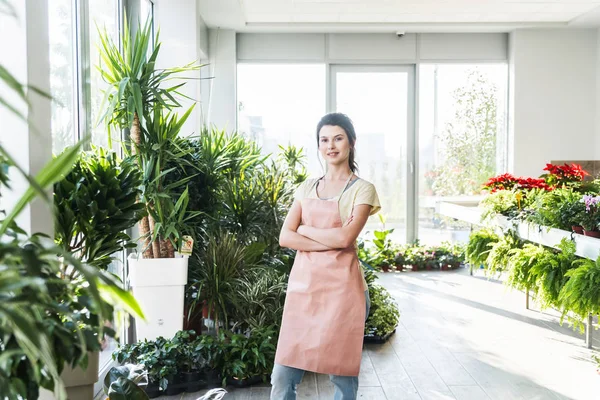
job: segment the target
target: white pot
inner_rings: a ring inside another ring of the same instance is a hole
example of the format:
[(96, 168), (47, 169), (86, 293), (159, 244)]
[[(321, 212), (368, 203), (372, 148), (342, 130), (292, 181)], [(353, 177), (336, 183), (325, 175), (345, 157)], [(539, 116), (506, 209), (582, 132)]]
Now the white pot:
[[(88, 366), (85, 371), (79, 367), (74, 369), (67, 365), (62, 372), (61, 377), (66, 388), (68, 400), (89, 400), (94, 398), (94, 384), (98, 381), (99, 369), (99, 352), (88, 353)], [(40, 393), (39, 400), (54, 400), (55, 398), (52, 392), (41, 388)]]
[(129, 267), (129, 278), (134, 296), (146, 317), (146, 321), (136, 318), (136, 332), (137, 340), (154, 340), (158, 337), (172, 338), (177, 332), (183, 329), (185, 284), (187, 284), (188, 268), (188, 257), (176, 258), (138, 259), (137, 255), (133, 254), (128, 257)]

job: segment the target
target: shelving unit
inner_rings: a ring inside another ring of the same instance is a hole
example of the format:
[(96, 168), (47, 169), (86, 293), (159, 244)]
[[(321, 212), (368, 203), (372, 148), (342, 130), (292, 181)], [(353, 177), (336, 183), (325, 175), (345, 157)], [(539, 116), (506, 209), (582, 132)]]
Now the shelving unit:
[[(522, 239), (549, 247), (558, 248), (557, 246), (563, 238), (574, 240), (576, 246), (576, 250), (575, 254), (581, 257), (596, 260), (600, 255), (600, 239), (598, 239), (562, 230), (524, 222), (511, 221), (504, 217), (500, 216), (496, 218), (496, 225), (502, 228), (513, 227)], [(466, 202), (456, 201), (458, 202), (441, 202), (437, 204), (436, 210), (439, 214), (467, 222), (473, 225), (485, 225), (481, 222), (482, 212), (475, 202), (464, 201)], [(592, 335), (593, 329), (591, 316), (588, 316), (586, 342), (588, 348), (592, 348)], [(526, 307), (529, 308), (529, 293), (526, 293)]]

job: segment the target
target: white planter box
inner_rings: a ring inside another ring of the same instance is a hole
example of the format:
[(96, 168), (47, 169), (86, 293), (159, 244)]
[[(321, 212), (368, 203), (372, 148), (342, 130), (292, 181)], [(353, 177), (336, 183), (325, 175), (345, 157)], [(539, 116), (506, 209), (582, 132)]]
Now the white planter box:
[[(99, 352), (95, 352), (88, 355), (88, 366), (85, 371), (79, 367), (74, 369), (69, 366), (65, 366), (61, 376), (66, 388), (68, 400), (89, 400), (94, 398), (94, 384), (98, 381), (99, 367)], [(42, 389), (40, 392), (39, 400), (54, 400), (55, 398), (52, 392)]]
[(188, 274), (188, 258), (139, 259), (133, 254), (128, 258), (129, 266), (129, 276), (130, 284), (133, 290), (133, 294), (143, 311), (147, 321), (136, 319), (136, 330), (137, 340), (154, 340), (160, 336), (167, 338), (173, 337), (175, 333), (183, 329), (184, 309), (184, 297)]

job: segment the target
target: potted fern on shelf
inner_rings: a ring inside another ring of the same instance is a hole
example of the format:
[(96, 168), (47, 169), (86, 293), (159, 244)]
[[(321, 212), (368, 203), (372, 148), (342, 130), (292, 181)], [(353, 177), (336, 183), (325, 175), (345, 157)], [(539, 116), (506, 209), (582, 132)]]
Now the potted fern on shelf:
[(103, 103), (105, 111), (101, 118), (109, 128), (122, 129), (130, 129), (128, 148), (143, 176), (142, 193), (139, 198), (147, 213), (138, 226), (142, 241), (141, 248), (142, 257), (133, 254), (129, 258), (129, 279), (135, 295), (146, 313), (147, 321), (136, 320), (137, 339), (154, 339), (159, 336), (170, 337), (183, 328), (184, 310), (184, 289), (187, 282), (188, 259), (179, 255), (177, 251), (187, 220), (194, 216), (187, 213), (188, 194), (187, 190), (176, 196), (173, 190), (186, 184), (190, 177), (166, 184), (165, 178), (170, 172), (184, 161), (186, 153), (182, 146), (178, 135), (191, 112), (191, 108), (180, 117), (175, 114), (175, 110), (181, 107), (180, 100), (183, 96), (178, 91), (185, 83), (172, 83), (178, 79), (186, 79), (180, 74), (200, 69), (200, 65), (192, 63), (177, 68), (159, 69), (156, 65), (161, 45), (157, 33), (152, 48), (152, 36), (151, 21), (147, 20), (144, 26), (139, 25), (133, 41), (126, 23), (121, 39), (123, 52), (106, 31), (100, 33), (100, 52), (103, 64), (99, 69), (108, 86)]

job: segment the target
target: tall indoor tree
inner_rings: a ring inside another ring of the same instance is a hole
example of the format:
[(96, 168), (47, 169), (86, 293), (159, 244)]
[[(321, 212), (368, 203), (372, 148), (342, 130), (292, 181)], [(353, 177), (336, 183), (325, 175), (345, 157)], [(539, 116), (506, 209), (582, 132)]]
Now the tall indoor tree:
[[(98, 68), (103, 78), (108, 84), (101, 108), (105, 112), (100, 115), (99, 122), (103, 120), (108, 128), (109, 140), (109, 148), (111, 144), (111, 128), (122, 129), (130, 129), (130, 142), (132, 155), (137, 153), (142, 142), (143, 131), (146, 127), (146, 116), (153, 115), (153, 111), (157, 106), (169, 110), (181, 107), (180, 98), (188, 98), (178, 91), (186, 82), (172, 83), (184, 78), (181, 73), (199, 70), (201, 65), (193, 62), (181, 67), (163, 69), (157, 68), (156, 64), (161, 46), (158, 31), (152, 42), (152, 22), (149, 18), (144, 25), (138, 24), (138, 28), (133, 38), (127, 20), (121, 35), (122, 51), (106, 30), (99, 31), (100, 41), (100, 55), (103, 63)], [(144, 239), (144, 258), (159, 258), (161, 254), (155, 254), (156, 246), (152, 247), (152, 232), (150, 227), (155, 226), (152, 210), (148, 210), (148, 215), (140, 221), (140, 233)]]

